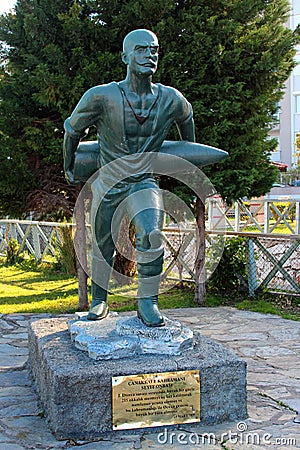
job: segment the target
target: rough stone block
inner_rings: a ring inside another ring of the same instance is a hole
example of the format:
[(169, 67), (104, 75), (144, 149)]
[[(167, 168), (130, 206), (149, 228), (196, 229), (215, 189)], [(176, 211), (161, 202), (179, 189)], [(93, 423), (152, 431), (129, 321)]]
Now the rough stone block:
[(67, 325), (67, 319), (61, 318), (38, 320), (31, 323), (29, 333), (29, 364), (51, 429), (58, 439), (84, 439), (95, 438), (110, 433), (120, 433), (112, 430), (112, 404), (111, 377), (116, 376), (168, 372), (187, 370), (200, 370), (201, 390), (201, 423), (206, 424), (215, 424), (220, 422), (245, 419), (247, 415), (246, 396), (246, 363), (240, 359), (231, 351), (198, 333), (194, 333), (194, 348), (180, 355), (142, 355), (129, 358), (97, 361), (90, 358), (86, 352), (76, 349), (71, 340)]
[(87, 351), (90, 357), (96, 360), (110, 359), (131, 358), (145, 354), (152, 354), (179, 355), (193, 348), (193, 332), (176, 320), (172, 320), (164, 316), (166, 326), (160, 327), (148, 327), (141, 322), (136, 316), (128, 316), (122, 317), (115, 313), (109, 313), (108, 317), (103, 321), (90, 321), (86, 320), (87, 314), (77, 313), (75, 320), (69, 321), (70, 334), (75, 346), (80, 350)]

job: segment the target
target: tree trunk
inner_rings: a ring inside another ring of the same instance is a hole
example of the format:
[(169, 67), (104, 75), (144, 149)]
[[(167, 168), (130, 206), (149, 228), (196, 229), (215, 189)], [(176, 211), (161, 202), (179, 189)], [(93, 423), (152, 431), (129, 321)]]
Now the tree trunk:
[(199, 197), (197, 197), (196, 204), (196, 212), (197, 236), (196, 244), (197, 246), (197, 251), (195, 265), (195, 272), (196, 276), (195, 285), (195, 295), (194, 299), (195, 303), (201, 306), (204, 306), (206, 300), (205, 271), (205, 205)]
[(78, 309), (81, 311), (88, 309), (88, 298), (87, 281), (88, 277), (83, 267), (87, 267), (86, 233), (85, 224), (85, 213), (83, 196), (79, 196), (77, 201), (77, 205), (75, 210), (76, 230), (77, 249), (78, 254), (76, 255), (77, 259), (78, 290)]
[[(115, 271), (113, 276), (119, 285), (123, 285), (128, 282), (133, 282), (133, 277), (136, 273), (137, 270), (135, 260), (135, 233), (134, 226), (129, 222), (129, 218), (125, 216), (122, 221), (120, 228), (118, 238), (120, 252), (117, 248), (114, 263), (114, 267)], [(123, 275), (127, 277), (124, 281)]]

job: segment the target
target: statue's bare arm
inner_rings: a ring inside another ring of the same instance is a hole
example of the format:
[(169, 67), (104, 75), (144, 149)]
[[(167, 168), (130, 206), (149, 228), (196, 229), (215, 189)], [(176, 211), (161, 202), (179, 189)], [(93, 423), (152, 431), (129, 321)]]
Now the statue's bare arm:
[(72, 184), (79, 184), (74, 180), (73, 173), (75, 154), (81, 139), (86, 135), (89, 127), (95, 124), (101, 108), (95, 104), (95, 88), (92, 88), (84, 94), (71, 115), (65, 122), (64, 126), (65, 130), (63, 147), (64, 163), (64, 169), (67, 180)]
[(180, 137), (182, 140), (191, 142), (195, 142), (195, 137), (194, 122), (192, 114), (190, 117), (183, 122), (178, 124), (177, 122), (177, 126), (179, 131)]

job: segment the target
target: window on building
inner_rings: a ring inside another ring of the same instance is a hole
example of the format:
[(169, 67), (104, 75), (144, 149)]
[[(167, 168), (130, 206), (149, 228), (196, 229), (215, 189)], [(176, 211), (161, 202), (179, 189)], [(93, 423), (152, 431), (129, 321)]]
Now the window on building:
[(296, 132), (295, 135), (295, 153), (291, 156), (293, 156), (293, 161), (296, 165), (300, 165), (300, 132)]
[(298, 15), (297, 13), (296, 15), (296, 11), (294, 11), (293, 20), (293, 29), (296, 29), (297, 27), (300, 23), (300, 5), (298, 5), (299, 11)]
[(295, 95), (295, 113), (300, 113), (300, 94), (296, 94), (298, 95)]
[(279, 123), (280, 106), (280, 102), (276, 102), (276, 112), (273, 116), (273, 119), (275, 123)]
[(276, 136), (272, 139), (275, 139), (277, 141), (277, 145), (273, 151), (274, 153), (276, 152), (280, 152), (280, 141), (279, 137)]
[(271, 135), (267, 136), (267, 140), (273, 139), (273, 140), (275, 139), (277, 143), (277, 145), (274, 149), (270, 155), (270, 157), (271, 161), (275, 162), (279, 162), (280, 160), (281, 155), (280, 146), (280, 140), (278, 136), (269, 136)]
[(300, 63), (300, 46), (299, 44), (295, 46), (296, 53), (294, 59), (294, 60), (297, 64), (293, 71), (294, 75), (299, 75)]

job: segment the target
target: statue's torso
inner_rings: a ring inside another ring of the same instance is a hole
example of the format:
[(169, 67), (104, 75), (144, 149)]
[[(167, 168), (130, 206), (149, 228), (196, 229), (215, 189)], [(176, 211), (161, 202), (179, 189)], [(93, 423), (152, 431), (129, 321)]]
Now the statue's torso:
[[(97, 86), (86, 92), (73, 112), (69, 120), (70, 125), (74, 131), (81, 132), (94, 124), (97, 129), (100, 153), (100, 164), (102, 168), (114, 161), (118, 163), (112, 167), (110, 177), (115, 178), (126, 177), (132, 173), (151, 173), (151, 152), (158, 152), (167, 135), (170, 128), (174, 122), (183, 121), (192, 114), (191, 106), (181, 94), (173, 88), (167, 87), (156, 83), (153, 95), (143, 98), (128, 95), (131, 108), (123, 94), (118, 83), (113, 82), (106, 85)], [(133, 112), (147, 115), (149, 109), (149, 116), (141, 125), (137, 120)], [(156, 94), (157, 98), (154, 104)]]
[[(156, 87), (155, 93), (142, 97), (135, 95), (130, 95), (130, 93), (126, 93), (124, 104), (124, 116), (125, 132), (129, 148), (131, 152), (136, 152), (143, 147), (147, 139), (151, 136), (153, 129), (153, 125), (157, 112), (158, 88)], [(139, 122), (139, 117), (142, 118), (143, 123)], [(130, 104), (129, 106), (128, 100)]]

